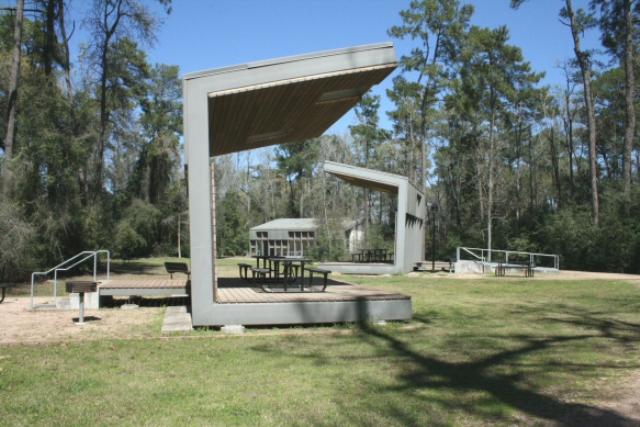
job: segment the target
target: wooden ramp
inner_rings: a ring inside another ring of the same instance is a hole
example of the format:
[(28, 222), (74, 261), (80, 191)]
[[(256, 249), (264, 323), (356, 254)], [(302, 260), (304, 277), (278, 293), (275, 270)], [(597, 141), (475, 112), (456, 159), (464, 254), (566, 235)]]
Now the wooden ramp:
[(188, 282), (187, 278), (172, 278), (161, 276), (155, 277), (130, 275), (130, 276), (104, 281), (99, 285), (99, 294), (102, 296), (164, 296), (166, 297), (184, 295), (188, 295)]

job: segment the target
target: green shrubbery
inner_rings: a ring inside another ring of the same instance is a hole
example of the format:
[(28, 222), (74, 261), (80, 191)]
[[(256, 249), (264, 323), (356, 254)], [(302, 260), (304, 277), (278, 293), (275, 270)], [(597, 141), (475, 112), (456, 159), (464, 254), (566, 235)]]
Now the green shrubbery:
[(123, 219), (118, 222), (115, 233), (115, 255), (124, 259), (147, 256), (153, 252), (155, 242), (159, 240), (157, 237), (160, 232), (161, 213), (159, 209), (149, 203), (139, 200), (134, 200), (131, 204), (125, 211)]

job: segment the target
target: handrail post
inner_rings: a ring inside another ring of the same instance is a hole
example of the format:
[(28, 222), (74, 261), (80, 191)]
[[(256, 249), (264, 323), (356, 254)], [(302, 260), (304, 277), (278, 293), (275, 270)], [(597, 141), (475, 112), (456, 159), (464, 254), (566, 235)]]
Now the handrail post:
[(57, 308), (57, 274), (58, 270), (56, 269), (54, 272), (54, 303), (56, 306)]
[(34, 289), (35, 271), (31, 276), (31, 309), (33, 310), (35, 306), (34, 305)]

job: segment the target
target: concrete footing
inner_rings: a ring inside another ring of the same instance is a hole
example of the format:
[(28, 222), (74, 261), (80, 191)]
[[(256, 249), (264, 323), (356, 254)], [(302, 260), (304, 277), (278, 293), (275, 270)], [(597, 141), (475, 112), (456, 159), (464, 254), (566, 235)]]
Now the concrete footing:
[(246, 328), (242, 325), (226, 325), (221, 328), (222, 332), (226, 334), (233, 334), (231, 335), (239, 334), (243, 334)]

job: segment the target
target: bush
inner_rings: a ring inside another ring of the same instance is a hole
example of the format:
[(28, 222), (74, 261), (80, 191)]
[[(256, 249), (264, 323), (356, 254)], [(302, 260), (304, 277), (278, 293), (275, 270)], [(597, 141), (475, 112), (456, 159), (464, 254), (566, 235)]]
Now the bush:
[(115, 239), (115, 245), (116, 255), (124, 259), (129, 259), (148, 255), (148, 243), (131, 225), (127, 220), (119, 222), (116, 228)]
[(154, 250), (154, 245), (159, 239), (160, 222), (162, 215), (160, 211), (154, 206), (141, 200), (136, 199), (132, 203), (125, 211), (123, 219), (119, 221), (116, 226), (115, 239), (115, 245), (116, 255), (126, 259), (137, 257), (141, 257), (150, 256)]
[(326, 230), (318, 233), (313, 246), (310, 250), (311, 258), (317, 261), (340, 261), (345, 255), (345, 242), (343, 236), (337, 236), (333, 233), (327, 232)]
[(2, 203), (0, 206), (0, 281), (9, 281), (24, 280), (28, 275), (28, 273), (34, 269), (35, 263), (33, 251), (36, 244), (36, 232), (34, 227), (29, 223), (21, 219), (22, 215), (19, 208), (9, 203)]

